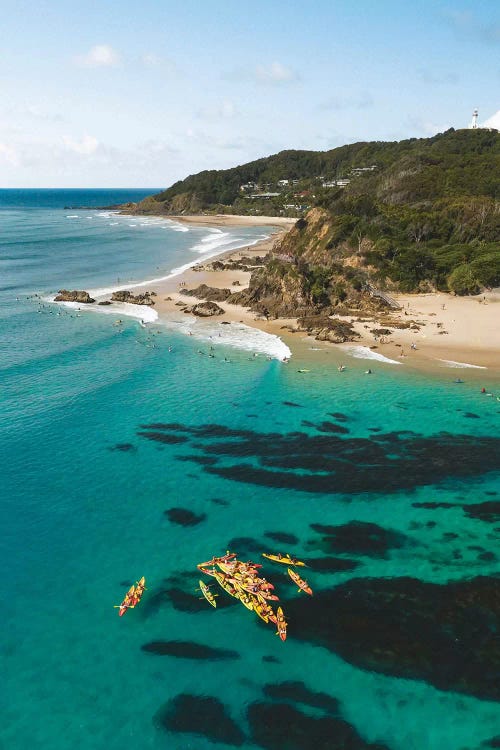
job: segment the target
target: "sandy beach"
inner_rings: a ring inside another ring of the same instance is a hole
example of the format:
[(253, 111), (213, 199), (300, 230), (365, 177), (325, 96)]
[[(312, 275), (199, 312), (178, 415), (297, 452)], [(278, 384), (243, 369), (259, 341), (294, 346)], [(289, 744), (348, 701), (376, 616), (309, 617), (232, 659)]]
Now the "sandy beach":
[[(266, 320), (241, 306), (217, 302), (226, 314), (209, 320), (241, 323), (281, 337), (290, 348), (297, 363), (325, 357), (330, 361), (346, 360), (353, 347), (366, 347), (365, 351), (357, 350), (358, 355), (367, 357), (379, 355), (413, 369), (438, 371), (459, 376), (460, 370), (480, 375), (486, 367), (489, 375), (500, 373), (500, 290), (494, 290), (474, 297), (457, 297), (442, 293), (393, 295), (401, 306), (399, 311), (389, 311), (377, 317), (349, 318), (360, 337), (356, 342), (337, 345), (317, 341), (303, 332), (291, 332), (297, 322), (292, 319)], [(210, 226), (269, 225), (276, 227), (276, 232), (268, 239), (255, 245), (224, 253), (185, 271), (178, 276), (148, 288), (156, 292), (155, 308), (160, 315), (183, 317), (182, 307), (191, 305), (199, 300), (182, 293), (203, 284), (219, 288), (227, 288), (234, 292), (247, 288), (251, 273), (238, 269), (213, 270), (212, 265), (215, 260), (227, 261), (266, 255), (276, 240), (296, 220), (271, 217), (222, 216), (193, 216), (171, 217), (187, 223)], [(378, 328), (386, 328), (390, 333), (382, 335), (371, 332)], [(396, 327), (409, 324), (408, 328)], [(379, 364), (374, 358), (373, 366)]]

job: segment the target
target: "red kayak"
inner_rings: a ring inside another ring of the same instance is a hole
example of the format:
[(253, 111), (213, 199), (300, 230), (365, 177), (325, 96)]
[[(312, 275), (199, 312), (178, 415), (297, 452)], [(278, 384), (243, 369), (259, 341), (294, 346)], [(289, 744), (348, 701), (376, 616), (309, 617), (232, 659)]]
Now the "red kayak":
[(119, 607), (119, 617), (123, 616), (128, 609), (135, 607), (136, 602), (135, 593), (135, 585), (131, 586), (124, 599)]

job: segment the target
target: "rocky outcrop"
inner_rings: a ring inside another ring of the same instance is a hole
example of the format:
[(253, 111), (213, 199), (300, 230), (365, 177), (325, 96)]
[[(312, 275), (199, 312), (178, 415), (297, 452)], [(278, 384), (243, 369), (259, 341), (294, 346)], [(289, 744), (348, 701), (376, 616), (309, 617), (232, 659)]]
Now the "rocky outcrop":
[(231, 294), (230, 289), (224, 288), (220, 289), (220, 288), (211, 287), (205, 284), (202, 284), (195, 288), (190, 290), (182, 290), (182, 295), (190, 296), (209, 301), (225, 301)]
[(305, 331), (315, 336), (315, 339), (319, 341), (327, 341), (333, 343), (343, 343), (353, 341), (359, 338), (359, 335), (354, 329), (351, 323), (337, 318), (333, 318), (323, 315), (300, 318), (297, 323), (299, 330)]
[(63, 289), (58, 291), (58, 293), (54, 300), (54, 301), (59, 302), (63, 302), (67, 301), (80, 303), (81, 304), (85, 304), (94, 303), (95, 299), (91, 298), (88, 292), (83, 290), (73, 290), (71, 291)]
[(154, 296), (152, 292), (146, 292), (142, 294), (134, 295), (128, 290), (119, 290), (121, 291), (114, 292), (111, 297), (112, 301), (129, 303), (139, 305), (145, 305), (154, 306), (154, 302), (151, 298), (152, 294)]
[(214, 302), (206, 302), (198, 303), (188, 310), (187, 311), (196, 316), (201, 317), (208, 317), (217, 316), (225, 313), (225, 311)]

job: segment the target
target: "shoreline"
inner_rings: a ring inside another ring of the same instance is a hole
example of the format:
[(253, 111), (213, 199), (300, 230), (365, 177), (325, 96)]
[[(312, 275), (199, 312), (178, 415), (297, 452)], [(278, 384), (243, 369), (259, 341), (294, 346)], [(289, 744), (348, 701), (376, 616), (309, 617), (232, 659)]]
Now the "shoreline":
[[(500, 317), (500, 289), (473, 297), (456, 297), (443, 293), (411, 294), (392, 294), (402, 309), (357, 317), (345, 316), (359, 335), (359, 339), (341, 344), (316, 341), (313, 335), (296, 330), (296, 318), (267, 320), (247, 308), (223, 302), (216, 302), (224, 311), (224, 315), (202, 318), (190, 316), (202, 332), (204, 323), (212, 325), (224, 323), (242, 324), (279, 338), (293, 355), (294, 363), (309, 365), (324, 361), (334, 367), (347, 361), (369, 368), (376, 366), (393, 367), (403, 364), (405, 370), (425, 372), (440, 376), (480, 376), (489, 380), (500, 375), (500, 326), (494, 324)], [(134, 307), (133, 317), (140, 318), (143, 309), (145, 322), (152, 322), (152, 312), (159, 322), (169, 321), (186, 326), (188, 316), (180, 309), (203, 301), (203, 299), (184, 295), (183, 291), (195, 288), (202, 284), (212, 287), (230, 289), (233, 293), (248, 287), (251, 272), (240, 269), (212, 269), (213, 262), (239, 261), (243, 256), (250, 259), (267, 254), (277, 240), (297, 220), (280, 217), (224, 215), (169, 216), (161, 218), (197, 226), (217, 227), (226, 226), (268, 226), (276, 228), (269, 237), (256, 243), (222, 251), (198, 261), (171, 271), (167, 277), (116, 287), (120, 289), (145, 288), (156, 294), (154, 307)], [(124, 305), (115, 304), (100, 312), (127, 314)], [(388, 335), (377, 336), (371, 331), (383, 327), (389, 331)], [(94, 292), (109, 292), (103, 289)]]
[[(353, 322), (354, 328), (361, 336), (357, 341), (341, 344), (319, 342), (305, 332), (291, 332), (288, 328), (296, 328), (296, 319), (266, 320), (243, 306), (216, 302), (226, 313), (208, 320), (241, 323), (279, 337), (291, 349), (295, 362), (318, 362), (311, 350), (335, 353), (334, 360), (358, 359), (358, 363), (367, 367), (404, 365), (407, 369), (447, 376), (482, 376), (488, 379), (500, 373), (500, 326), (494, 324), (500, 317), (500, 291), (493, 291), (474, 297), (456, 297), (443, 293), (413, 294), (392, 294), (401, 306), (400, 310), (363, 317), (362, 321), (351, 316), (344, 318)], [(270, 222), (277, 221), (278, 230), (268, 239), (251, 246), (223, 252), (185, 271), (167, 282), (150, 286), (157, 294), (155, 308), (160, 316), (178, 314), (181, 303), (187, 306), (203, 300), (181, 294), (183, 289), (192, 289), (202, 284), (218, 288), (229, 288), (233, 292), (247, 288), (251, 272), (230, 269), (214, 270), (210, 266), (215, 260), (225, 262), (266, 254), (280, 235), (295, 221), (270, 217), (239, 217), (222, 215), (218, 217), (171, 217), (177, 221), (191, 222), (195, 218), (198, 225), (243, 225), (246, 221), (254, 226), (263, 221)], [(377, 337), (370, 330), (381, 327), (377, 319), (385, 318), (390, 335)], [(418, 327), (402, 329), (390, 324), (411, 324)], [(358, 356), (353, 356), (349, 350), (357, 350)]]

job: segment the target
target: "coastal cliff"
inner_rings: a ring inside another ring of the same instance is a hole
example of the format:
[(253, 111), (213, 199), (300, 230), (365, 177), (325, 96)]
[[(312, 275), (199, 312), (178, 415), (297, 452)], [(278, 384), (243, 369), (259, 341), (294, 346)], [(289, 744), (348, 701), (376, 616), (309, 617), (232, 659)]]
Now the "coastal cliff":
[(266, 259), (264, 264), (252, 272), (248, 288), (225, 297), (229, 303), (248, 305), (254, 311), (270, 317), (297, 317), (301, 318), (351, 313), (356, 314), (383, 309), (388, 304), (370, 293), (371, 269), (344, 243), (335, 245), (332, 238), (335, 232), (335, 223), (327, 210), (316, 207), (310, 211), (305, 218), (298, 220), (293, 228), (278, 239)]
[(126, 210), (138, 214), (178, 215), (219, 213), (292, 217), (299, 219), (293, 229), (281, 240), (266, 262), (265, 268), (254, 270), (248, 291), (240, 296), (260, 312), (268, 308), (280, 315), (307, 314), (344, 305), (363, 309), (373, 290), (409, 292), (445, 291), (466, 296), (500, 284), (500, 134), (494, 130), (450, 130), (427, 139), (411, 139), (393, 143), (374, 142), (350, 144), (327, 152), (287, 151), (228, 170), (208, 171), (193, 175)]

